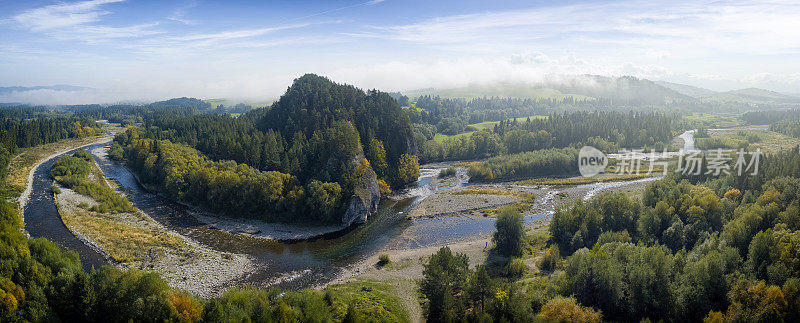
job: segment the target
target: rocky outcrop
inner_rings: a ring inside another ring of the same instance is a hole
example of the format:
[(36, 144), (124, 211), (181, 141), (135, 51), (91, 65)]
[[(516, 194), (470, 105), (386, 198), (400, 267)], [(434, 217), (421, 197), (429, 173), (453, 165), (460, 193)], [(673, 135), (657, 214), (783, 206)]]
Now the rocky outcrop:
[(342, 219), (343, 224), (348, 226), (354, 224), (361, 224), (366, 223), (368, 217), (377, 211), (381, 196), (380, 194), (378, 182), (376, 174), (368, 164), (364, 169), (362, 174), (359, 178), (349, 205)]
[(407, 146), (406, 153), (412, 155), (418, 155), (419, 153), (418, 148), (416, 144), (416, 140), (414, 139), (413, 134), (410, 134), (410, 135), (406, 137), (406, 144)]

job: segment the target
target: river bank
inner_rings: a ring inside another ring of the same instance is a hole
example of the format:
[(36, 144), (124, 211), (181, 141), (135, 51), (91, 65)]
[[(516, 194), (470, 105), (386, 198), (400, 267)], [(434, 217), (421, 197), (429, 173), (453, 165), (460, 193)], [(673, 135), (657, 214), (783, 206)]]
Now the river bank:
[[(53, 197), (63, 224), (79, 239), (102, 255), (112, 264), (121, 269), (137, 268), (156, 272), (172, 287), (188, 291), (196, 295), (207, 298), (219, 295), (255, 269), (253, 262), (244, 255), (217, 251), (204, 247), (195, 241), (165, 227), (140, 210), (122, 213), (100, 213), (89, 210), (99, 202), (56, 183), (58, 189)], [(101, 185), (112, 184), (106, 178), (96, 163), (92, 168), (91, 178)], [(104, 159), (107, 152), (107, 144), (90, 150), (92, 154)], [(122, 192), (116, 190), (118, 194), (125, 196)], [(116, 184), (108, 187), (116, 189)]]

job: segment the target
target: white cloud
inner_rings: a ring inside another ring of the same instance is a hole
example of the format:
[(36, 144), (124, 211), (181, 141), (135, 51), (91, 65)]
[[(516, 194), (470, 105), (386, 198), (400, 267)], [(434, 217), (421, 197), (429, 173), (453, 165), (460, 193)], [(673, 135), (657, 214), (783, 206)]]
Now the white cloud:
[(219, 41), (243, 38), (247, 38), (259, 36), (278, 31), (306, 27), (312, 25), (312, 23), (303, 23), (301, 24), (295, 24), (272, 27), (252, 29), (235, 30), (204, 34), (195, 34), (170, 38), (173, 40), (182, 41), (194, 41), (198, 40), (213, 41)]
[(655, 59), (659, 60), (661, 59), (668, 58), (671, 54), (669, 51), (665, 50), (656, 50), (650, 49), (645, 52), (645, 56), (651, 59)]
[(663, 3), (638, 1), (544, 7), (440, 17), (406, 25), (376, 26), (371, 29), (354, 35), (406, 41), (433, 46), (459, 44), (469, 44), (475, 52), (487, 47), (512, 46), (521, 41), (543, 41), (542, 45), (587, 43), (627, 47), (648, 47), (647, 57), (664, 58), (675, 48), (695, 48), (716, 51), (726, 51), (752, 53), (800, 52), (800, 3), (777, 2), (742, 3), (730, 1), (720, 1), (709, 4), (690, 2)]
[(93, 0), (66, 4), (57, 4), (38, 8), (25, 11), (13, 17), (20, 25), (33, 31), (42, 31), (92, 23), (98, 21), (101, 16), (110, 13), (99, 9), (101, 5), (125, 1), (123, 0)]
[(101, 6), (114, 3), (122, 2), (125, 0), (93, 0), (81, 2), (58, 4), (27, 10), (13, 17), (13, 21), (17, 22), (22, 27), (34, 32), (45, 33), (59, 40), (76, 40), (91, 43), (122, 38), (136, 38), (158, 34), (161, 32), (151, 29), (159, 23), (148, 23), (125, 26), (110, 26), (97, 24), (104, 15), (112, 14), (111, 12), (101, 9)]
[(384, 90), (402, 91), (433, 87), (438, 88), (450, 88), (476, 84), (491, 84), (499, 82), (521, 82), (525, 83), (558, 82), (562, 75), (569, 75), (569, 81), (575, 81), (575, 75), (590, 74), (613, 76), (629, 75), (644, 78), (657, 78), (673, 74), (667, 68), (653, 65), (639, 65), (628, 62), (621, 64), (606, 65), (589, 61), (572, 55), (552, 58), (540, 53), (523, 55), (513, 55), (507, 59), (486, 59), (478, 57), (467, 57), (454, 60), (443, 60), (431, 63), (413, 63), (397, 61), (367, 66), (348, 66), (329, 71), (325, 74), (338, 81), (351, 83), (364, 88), (376, 88)]

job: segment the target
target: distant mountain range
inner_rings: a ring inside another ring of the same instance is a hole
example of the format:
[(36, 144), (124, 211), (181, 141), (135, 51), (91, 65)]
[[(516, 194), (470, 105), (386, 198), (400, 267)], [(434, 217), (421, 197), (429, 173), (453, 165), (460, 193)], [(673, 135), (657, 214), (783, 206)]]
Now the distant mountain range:
[(4, 87), (0, 87), (0, 95), (7, 94), (14, 92), (21, 92), (41, 90), (47, 90), (62, 91), (71, 92), (89, 90), (93, 88), (86, 87), (67, 85), (54, 85), (52, 86), (40, 86), (24, 87), (20, 86)]
[(654, 82), (664, 87), (669, 88), (686, 95), (694, 98), (708, 101), (733, 102), (758, 103), (763, 102), (786, 103), (800, 103), (800, 95), (791, 95), (763, 89), (755, 88), (750, 88), (721, 92), (713, 91), (708, 89), (682, 84), (673, 83), (661, 81)]
[(600, 98), (631, 103), (658, 103), (670, 100), (692, 100), (692, 97), (670, 88), (659, 85), (649, 80), (632, 77), (610, 77), (594, 75), (551, 75), (538, 82), (532, 83), (519, 82), (513, 83), (500, 83), (484, 85), (472, 85), (464, 87), (447, 89), (426, 89), (406, 92), (411, 96), (428, 95), (436, 95), (444, 97), (511, 97), (537, 99), (549, 99), (560, 100), (569, 97), (579, 100), (592, 100)]
[(659, 103), (673, 101), (706, 101), (756, 103), (800, 103), (800, 95), (790, 95), (762, 89), (752, 88), (723, 92), (719, 92), (695, 86), (661, 81), (652, 81), (629, 76), (617, 77), (610, 77), (594, 75), (552, 75), (539, 82), (533, 83), (520, 82), (471, 85), (463, 87), (442, 89), (431, 88), (404, 92), (407, 96), (415, 97), (421, 95), (436, 95), (450, 98), (493, 97), (491, 96), (539, 99), (550, 99), (561, 100), (570, 96), (577, 100), (602, 98), (624, 103)]

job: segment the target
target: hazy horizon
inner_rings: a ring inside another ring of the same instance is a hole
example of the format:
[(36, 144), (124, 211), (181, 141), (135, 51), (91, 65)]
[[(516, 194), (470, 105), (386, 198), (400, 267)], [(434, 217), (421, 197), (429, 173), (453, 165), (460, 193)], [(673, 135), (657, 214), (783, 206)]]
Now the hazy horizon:
[(343, 1), (277, 2), (237, 1), (218, 3), (211, 1), (160, 2), (156, 1), (95, 0), (89, 1), (36, 1), (0, 3), (0, 34), (0, 71), (5, 77), (0, 86), (44, 86), (58, 84), (90, 87), (94, 90), (72, 92), (40, 90), (4, 98), (0, 100), (44, 104), (108, 103), (131, 101), (151, 101), (173, 97), (224, 98), (258, 101), (277, 98), (297, 77), (310, 72), (366, 89), (405, 91), (427, 88), (446, 88), (502, 82), (538, 82), (549, 75), (578, 75), (629, 76), (689, 85), (720, 91), (756, 87), (789, 94), (800, 94), (800, 19), (800, 4), (784, 1), (751, 3), (738, 1), (688, 2), (618, 2), (570, 1), (561, 3), (516, 1), (500, 3), (476, 1)]

